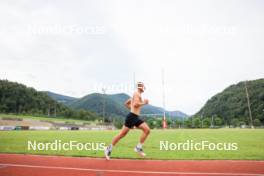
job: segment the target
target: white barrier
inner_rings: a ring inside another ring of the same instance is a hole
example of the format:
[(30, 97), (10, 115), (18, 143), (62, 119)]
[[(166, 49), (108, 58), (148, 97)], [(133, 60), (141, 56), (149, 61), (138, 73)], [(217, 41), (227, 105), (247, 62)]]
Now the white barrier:
[(6, 130), (7, 131), (14, 130), (16, 126), (0, 126), (0, 130)]
[(71, 130), (71, 127), (60, 127), (59, 130)]
[(29, 130), (50, 130), (50, 127), (40, 126), (31, 126), (30, 125)]

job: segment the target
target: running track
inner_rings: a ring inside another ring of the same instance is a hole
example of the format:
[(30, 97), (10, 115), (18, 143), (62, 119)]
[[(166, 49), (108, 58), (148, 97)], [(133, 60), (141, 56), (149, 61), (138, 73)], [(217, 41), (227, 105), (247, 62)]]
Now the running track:
[(199, 176), (203, 175), (214, 176), (229, 176), (227, 175), (251, 176), (264, 175), (264, 161), (251, 161), (219, 160), (203, 161), (187, 160), (166, 161), (156, 160), (139, 160), (117, 159), (113, 159), (107, 162), (105, 159), (101, 159), (78, 157), (48, 156), (13, 154), (0, 154), (0, 176), (74, 176), (91, 176), (89, 175), (98, 176), (119, 176), (123, 175), (128, 176), (137, 176), (141, 175), (146, 176), (156, 176), (160, 175), (165, 176), (171, 175), (192, 176)]

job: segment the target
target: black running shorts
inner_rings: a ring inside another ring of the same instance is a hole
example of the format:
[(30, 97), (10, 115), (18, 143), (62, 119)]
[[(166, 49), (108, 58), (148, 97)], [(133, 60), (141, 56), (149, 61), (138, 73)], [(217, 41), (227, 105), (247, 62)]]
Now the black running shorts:
[(126, 116), (125, 123), (124, 125), (129, 128), (133, 128), (134, 126), (138, 127), (139, 126), (143, 123), (145, 122), (139, 118), (139, 116), (131, 112)]

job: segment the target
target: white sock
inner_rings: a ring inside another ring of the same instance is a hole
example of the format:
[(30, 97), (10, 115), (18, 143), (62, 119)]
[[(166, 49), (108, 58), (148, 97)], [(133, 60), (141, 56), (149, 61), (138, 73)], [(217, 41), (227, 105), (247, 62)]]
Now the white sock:
[(112, 151), (113, 145), (111, 143), (108, 147), (110, 151)]
[(136, 145), (138, 146), (136, 147), (141, 149), (143, 145), (144, 144), (139, 143)]

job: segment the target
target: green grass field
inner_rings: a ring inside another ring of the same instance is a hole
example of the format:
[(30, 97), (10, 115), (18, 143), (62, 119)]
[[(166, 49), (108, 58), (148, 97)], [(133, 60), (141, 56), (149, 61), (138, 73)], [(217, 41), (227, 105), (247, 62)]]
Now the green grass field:
[[(183, 130), (152, 130), (148, 140), (145, 144), (145, 150), (148, 159), (236, 159), (240, 160), (244, 159), (249, 160), (264, 160), (264, 130), (258, 129), (189, 129)], [(40, 142), (53, 142), (57, 139), (63, 142), (68, 142), (71, 140), (77, 141), (82, 143), (93, 142), (104, 142), (108, 144), (111, 140), (119, 131), (0, 131), (0, 153), (25, 153), (49, 155), (85, 156), (94, 157), (103, 157), (103, 151), (88, 151), (84, 150), (80, 151), (76, 150), (68, 151), (39, 151), (27, 150), (27, 142), (28, 140)], [(182, 150), (178, 151), (177, 150), (169, 151), (160, 151), (160, 141), (165, 140), (172, 142), (186, 142), (186, 140), (192, 140), (196, 142), (200, 142), (204, 140), (215, 143), (220, 142), (229, 142), (238, 144), (238, 151), (211, 151), (207, 150), (201, 151), (186, 151)], [(137, 144), (140, 133), (140, 130), (132, 130), (114, 149), (112, 155), (113, 158), (139, 158), (133, 151), (134, 146)]]

